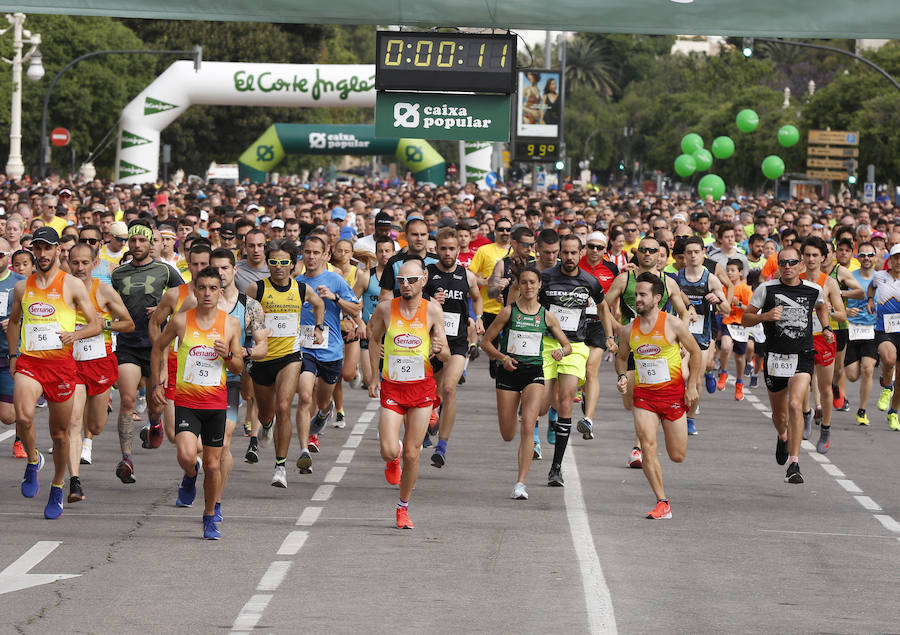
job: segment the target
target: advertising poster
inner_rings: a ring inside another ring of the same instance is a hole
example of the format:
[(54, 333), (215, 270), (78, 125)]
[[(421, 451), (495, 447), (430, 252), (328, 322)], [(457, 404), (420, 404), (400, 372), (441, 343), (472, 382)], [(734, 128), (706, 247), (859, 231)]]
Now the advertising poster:
[(562, 102), (560, 71), (530, 71), (519, 72), (518, 87), (518, 97), (519, 101), (517, 110), (516, 135), (522, 137), (535, 137), (558, 138), (561, 118)]

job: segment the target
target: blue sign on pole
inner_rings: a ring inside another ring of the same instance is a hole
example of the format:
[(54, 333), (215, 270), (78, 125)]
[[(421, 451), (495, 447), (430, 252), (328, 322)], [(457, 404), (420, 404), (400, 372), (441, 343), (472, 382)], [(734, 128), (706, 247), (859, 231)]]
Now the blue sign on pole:
[(498, 179), (498, 175), (494, 172), (488, 172), (485, 177), (485, 182), (486, 186), (490, 188), (494, 188), (497, 183)]

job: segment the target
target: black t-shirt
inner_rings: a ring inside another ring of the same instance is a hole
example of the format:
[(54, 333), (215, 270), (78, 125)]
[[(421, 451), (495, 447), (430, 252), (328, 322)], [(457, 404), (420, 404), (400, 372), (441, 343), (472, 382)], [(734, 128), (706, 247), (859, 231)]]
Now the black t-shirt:
[(445, 325), (448, 341), (455, 341), (466, 340), (468, 335), (468, 300), (469, 286), (467, 278), (467, 270), (458, 264), (452, 272), (443, 272), (437, 264), (428, 264), (427, 271), (428, 278), (423, 293), (430, 297), (443, 290), (446, 298), (442, 306), (445, 318)]
[(542, 285), (539, 295), (539, 300), (542, 305), (556, 315), (560, 322), (562, 329), (571, 342), (584, 342), (586, 333), (586, 311), (592, 299), (596, 305), (603, 301), (604, 295), (602, 288), (597, 278), (578, 268), (575, 275), (567, 275), (562, 272), (562, 265), (557, 265), (540, 273)]
[(813, 350), (813, 323), (815, 307), (824, 301), (823, 289), (816, 284), (803, 279), (800, 284), (792, 286), (785, 284), (779, 280), (772, 280), (760, 284), (751, 296), (750, 305), (759, 308), (761, 314), (777, 306), (782, 306), (782, 317), (777, 321), (766, 321), (762, 323), (766, 337), (766, 347), (768, 351), (783, 354), (794, 354)]
[(183, 285), (184, 281), (178, 271), (170, 265), (159, 261), (154, 261), (138, 267), (131, 262), (121, 265), (112, 271), (111, 278), (112, 286), (121, 297), (135, 325), (135, 331), (128, 333), (118, 333), (117, 340), (119, 345), (146, 348), (152, 346), (149, 336), (149, 316), (146, 309), (157, 306), (166, 290)]
[[(405, 249), (390, 258), (386, 264), (379, 282), (380, 282), (380, 289), (393, 291), (394, 297), (399, 297), (399, 288), (396, 282), (396, 276), (401, 266), (406, 260), (416, 258), (416, 256), (410, 256)], [(426, 253), (423, 264), (427, 265), (438, 262), (438, 257), (432, 253)]]

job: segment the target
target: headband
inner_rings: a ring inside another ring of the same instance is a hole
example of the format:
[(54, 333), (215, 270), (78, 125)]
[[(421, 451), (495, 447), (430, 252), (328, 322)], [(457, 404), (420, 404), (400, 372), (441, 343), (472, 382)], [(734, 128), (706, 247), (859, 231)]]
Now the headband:
[(128, 234), (129, 238), (136, 235), (146, 237), (152, 244), (154, 237), (152, 229), (144, 225), (137, 224), (129, 227)]

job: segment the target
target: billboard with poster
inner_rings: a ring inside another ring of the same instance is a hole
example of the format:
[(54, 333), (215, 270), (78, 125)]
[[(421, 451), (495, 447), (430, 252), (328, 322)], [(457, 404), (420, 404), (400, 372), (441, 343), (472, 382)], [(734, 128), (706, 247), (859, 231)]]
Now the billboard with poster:
[(536, 70), (519, 72), (518, 85), (518, 102), (516, 122), (516, 137), (560, 138), (563, 102), (561, 76), (560, 71)]

